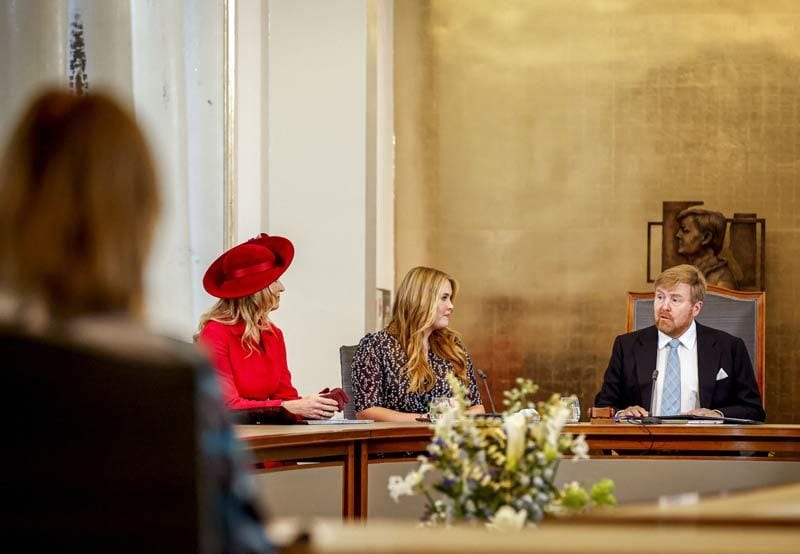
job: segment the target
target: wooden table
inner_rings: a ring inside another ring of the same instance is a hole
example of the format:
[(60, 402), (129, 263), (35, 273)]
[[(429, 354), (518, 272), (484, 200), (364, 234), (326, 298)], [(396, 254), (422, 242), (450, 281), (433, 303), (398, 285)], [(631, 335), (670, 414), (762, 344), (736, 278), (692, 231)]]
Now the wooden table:
[[(486, 552), (562, 554), (640, 554), (644, 552), (656, 554), (758, 553), (771, 554), (795, 554), (800, 546), (800, 483), (719, 497), (703, 498), (690, 506), (660, 506), (655, 504), (595, 511), (583, 516), (545, 521), (539, 528), (512, 532), (489, 532), (482, 526), (439, 528), (422, 528), (416, 523), (405, 521), (377, 521), (364, 525), (324, 519), (305, 529), (312, 541), (285, 548), (282, 552), (304, 554), (352, 554), (362, 552), (368, 554), (414, 554), (420, 552), (435, 552), (443, 554), (482, 554)], [(296, 536), (302, 528), (297, 525)]]
[(600, 425), (584, 423), (566, 426), (565, 431), (576, 434), (585, 434), (587, 442), (592, 450), (638, 451), (637, 456), (669, 452), (678, 457), (682, 455), (679, 451), (692, 452), (704, 452), (703, 457), (712, 457), (712, 451), (721, 455), (734, 452), (749, 452), (762, 455), (769, 453), (781, 455), (785, 459), (793, 458), (800, 461), (800, 425), (769, 424), (765, 425), (650, 425), (646, 426), (622, 423)]
[[(367, 511), (367, 490), (368, 464), (381, 456), (390, 455), (379, 461), (390, 461), (398, 459), (397, 452), (423, 452), (433, 434), (427, 424), (419, 423), (401, 424), (373, 423), (367, 424), (333, 425), (259, 425), (237, 426), (237, 434), (256, 461), (305, 461), (332, 462), (341, 464), (343, 469), (342, 492), (342, 514), (344, 518), (365, 518)], [(308, 466), (298, 465), (293, 468), (300, 469)]]
[[(396, 461), (400, 459), (408, 460), (408, 453), (419, 453), (424, 451), (432, 435), (431, 427), (422, 423), (397, 424), (388, 423), (346, 425), (297, 425), (291, 426), (269, 425), (237, 426), (237, 434), (256, 461), (306, 461), (329, 462), (343, 466), (342, 516), (346, 518), (365, 518), (367, 513), (368, 471), (369, 464)], [(742, 451), (762, 454), (775, 453), (782, 455), (781, 460), (800, 460), (800, 425), (707, 425), (658, 425), (645, 427), (628, 424), (600, 425), (581, 423), (565, 426), (565, 432), (585, 435), (591, 450), (602, 456), (608, 451), (636, 452), (638, 457), (663, 453), (679, 458), (684, 450), (694, 457), (709, 457)]]
[[(777, 527), (793, 527), (800, 531), (800, 483), (741, 492), (736, 494), (694, 499), (686, 502), (667, 503), (663, 505), (643, 504), (620, 507), (610, 510), (599, 510), (590, 513), (581, 519), (581, 523), (642, 524), (646, 525), (655, 524), (661, 525), (725, 526), (743, 527), (750, 526)], [(796, 546), (800, 552), (800, 541)]]

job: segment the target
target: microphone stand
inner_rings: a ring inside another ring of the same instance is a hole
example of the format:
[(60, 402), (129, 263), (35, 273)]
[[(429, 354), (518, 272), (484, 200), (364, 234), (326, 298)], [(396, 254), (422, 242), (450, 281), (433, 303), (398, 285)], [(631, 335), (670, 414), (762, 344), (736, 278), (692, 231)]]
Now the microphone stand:
[(651, 400), (650, 405), (649, 416), (641, 418), (641, 423), (650, 425), (655, 424), (661, 424), (662, 422), (660, 418), (653, 415), (655, 405), (656, 383), (658, 375), (658, 370), (654, 368), (652, 375), (652, 379)]
[(486, 390), (492, 412), (492, 414), (497, 414), (491, 393), (488, 384), (488, 378), (486, 373), (480, 369), (476, 369), (476, 372), (481, 379), (483, 380), (484, 384)]

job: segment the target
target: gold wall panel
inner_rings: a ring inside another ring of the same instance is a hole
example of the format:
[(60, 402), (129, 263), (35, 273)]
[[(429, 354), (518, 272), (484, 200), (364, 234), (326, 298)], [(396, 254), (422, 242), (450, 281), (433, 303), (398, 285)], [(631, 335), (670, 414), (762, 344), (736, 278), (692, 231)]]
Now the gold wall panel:
[(767, 413), (771, 422), (800, 422), (800, 314), (797, 309), (800, 265), (800, 195), (798, 173), (800, 143), (800, 1), (545, 0), (528, 1), (402, 0), (395, 2), (396, 208), (397, 280), (413, 265), (428, 264), (452, 273), (462, 284), (453, 324), (463, 335), (476, 363), (490, 374), (496, 397), (520, 375), (532, 377), (547, 392), (576, 392), (588, 408), (600, 385), (615, 335), (624, 332), (626, 290), (646, 290), (646, 222), (660, 220), (662, 200), (697, 199), (731, 217), (734, 212), (755, 212), (767, 220), (767, 367)]

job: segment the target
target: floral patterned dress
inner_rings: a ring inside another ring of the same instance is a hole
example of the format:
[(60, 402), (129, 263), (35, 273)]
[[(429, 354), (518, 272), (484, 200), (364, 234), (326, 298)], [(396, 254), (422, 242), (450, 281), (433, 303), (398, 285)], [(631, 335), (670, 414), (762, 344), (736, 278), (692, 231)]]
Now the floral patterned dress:
[[(371, 407), (381, 407), (405, 413), (428, 413), (431, 400), (440, 397), (451, 397), (452, 393), (446, 378), (447, 373), (453, 373), (453, 363), (439, 357), (430, 349), (428, 356), (428, 362), (436, 376), (436, 382), (430, 391), (422, 393), (408, 392), (409, 380), (403, 369), (408, 359), (398, 340), (384, 330), (366, 335), (361, 341), (352, 361), (352, 380), (355, 411), (359, 412)], [(471, 358), (467, 352), (468, 399), (471, 405), (481, 405), (481, 399), (475, 377)]]

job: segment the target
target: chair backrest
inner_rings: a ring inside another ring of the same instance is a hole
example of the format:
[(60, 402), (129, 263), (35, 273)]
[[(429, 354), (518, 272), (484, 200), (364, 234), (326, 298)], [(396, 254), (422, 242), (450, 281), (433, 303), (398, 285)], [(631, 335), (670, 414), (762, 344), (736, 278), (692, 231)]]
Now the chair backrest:
[[(708, 285), (702, 309), (696, 320), (707, 326), (727, 332), (742, 339), (745, 344), (753, 366), (762, 401), (765, 395), (765, 293), (761, 291), (736, 291), (712, 285)], [(627, 299), (627, 328), (628, 332), (644, 328), (653, 325), (653, 304), (654, 292), (629, 292)]]
[(351, 366), (354, 355), (358, 347), (357, 345), (351, 346), (344, 345), (339, 348), (340, 355), (341, 375), (342, 388), (350, 398), (352, 400), (345, 406), (344, 415), (345, 419), (355, 419), (355, 414), (352, 381), (352, 373)]
[(0, 534), (20, 539), (30, 550), (127, 551), (198, 552), (200, 543), (198, 471), (194, 367), (188, 364), (145, 362), (131, 355), (115, 354), (63, 341), (4, 332), (0, 333), (0, 388), (7, 392), (0, 409), (3, 419), (3, 439), (0, 443), (0, 521)]

